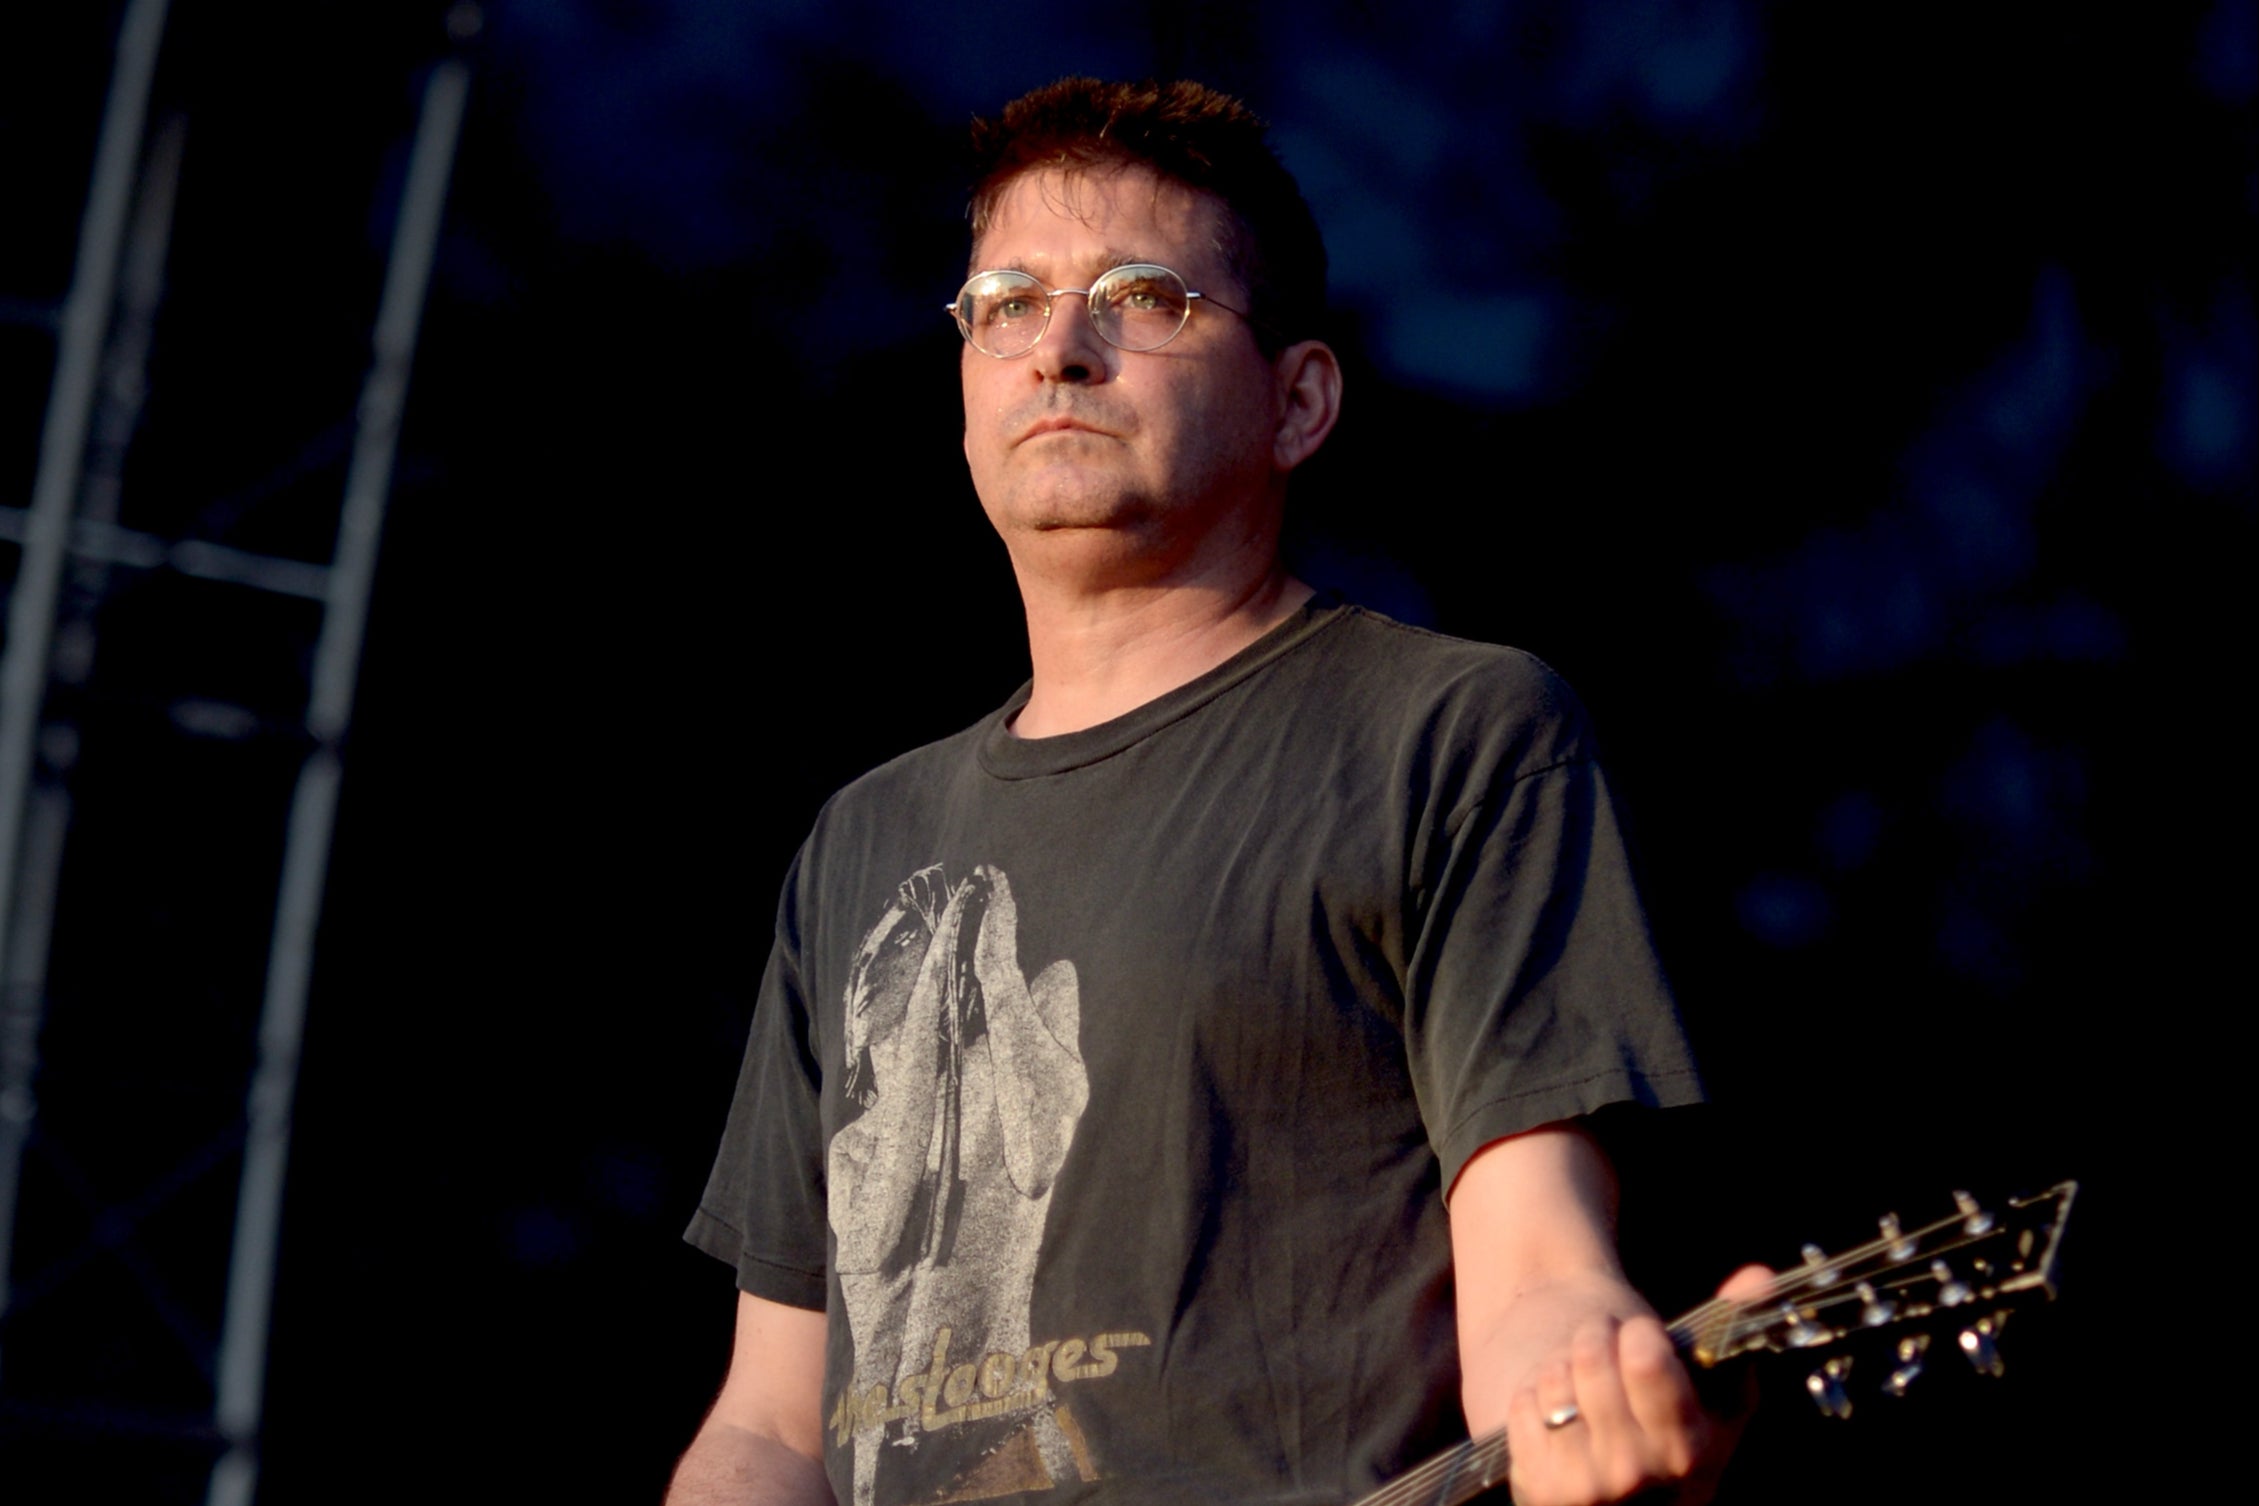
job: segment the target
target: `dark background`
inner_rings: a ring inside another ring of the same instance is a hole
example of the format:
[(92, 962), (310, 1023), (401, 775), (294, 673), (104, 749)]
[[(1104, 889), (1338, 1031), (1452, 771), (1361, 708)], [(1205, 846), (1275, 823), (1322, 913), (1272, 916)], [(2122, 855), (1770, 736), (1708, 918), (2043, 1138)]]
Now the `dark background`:
[[(2248, 827), (2240, 734), (2254, 489), (2255, 9), (2230, 0), (2073, 15), (2062, 6), (1796, 6), (1713, 0), (917, 7), (897, 1), (561, 0), (491, 5), (466, 43), (417, 2), (250, 8), (176, 0), (151, 121), (181, 120), (184, 168), (147, 393), (120, 492), (132, 527), (326, 560), (421, 81), (451, 47), (475, 70), (379, 572), (305, 1046), (271, 1358), (262, 1500), (654, 1499), (721, 1372), (733, 1299), (727, 1272), (677, 1242), (723, 1118), (780, 873), (825, 794), (873, 762), (974, 720), (1026, 674), (1011, 578), (962, 472), (948, 297), (963, 273), (964, 122), (1063, 72), (1202, 77), (1265, 112), (1328, 233), (1350, 387), (1344, 428), (1297, 487), (1294, 551), (1308, 575), (1401, 616), (1539, 652), (1592, 706), (1630, 815), (1656, 923), (1720, 1106), (1634, 1162), (1631, 1239), (1661, 1301), (1690, 1301), (1734, 1263), (1862, 1237), (1876, 1214), (2084, 1179), (2062, 1303), (2011, 1328), (2002, 1386), (1954, 1382), (1837, 1430), (1772, 1407), (1739, 1465), (1741, 1500), (2060, 1498), (2189, 1479), (2185, 1439), (2216, 1394), (2185, 1376), (2207, 1295), (2159, 1301), (2161, 1268), (2207, 1267), (2206, 1194), (2236, 1170)], [(102, 581), (92, 676), (49, 715), (74, 730), (73, 806), (0, 1374), (7, 1499), (200, 1500), (239, 1130), (315, 614), (152, 571)], [(119, 5), (19, 7), (0, 55), (0, 501), (26, 505)]]

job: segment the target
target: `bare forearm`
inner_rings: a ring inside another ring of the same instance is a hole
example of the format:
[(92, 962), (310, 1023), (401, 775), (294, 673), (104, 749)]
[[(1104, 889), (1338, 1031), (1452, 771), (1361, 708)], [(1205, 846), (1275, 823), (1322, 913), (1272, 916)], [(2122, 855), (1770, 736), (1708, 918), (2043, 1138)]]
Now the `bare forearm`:
[(666, 1497), (666, 1506), (836, 1506), (827, 1479), (819, 1462), (773, 1438), (709, 1418), (679, 1462)]

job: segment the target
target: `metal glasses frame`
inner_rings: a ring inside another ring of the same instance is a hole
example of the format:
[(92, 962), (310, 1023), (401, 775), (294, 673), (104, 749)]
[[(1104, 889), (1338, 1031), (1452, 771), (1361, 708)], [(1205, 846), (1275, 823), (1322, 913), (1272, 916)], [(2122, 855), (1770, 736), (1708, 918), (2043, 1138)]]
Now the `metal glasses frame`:
[[(1115, 338), (1104, 324), (1093, 318), (1092, 327), (1104, 341), (1118, 349), (1134, 352), (1156, 351), (1174, 341), (1190, 321), (1194, 301), (1206, 303), (1253, 323), (1250, 314), (1190, 288), (1185, 278), (1173, 269), (1157, 263), (1127, 263), (1104, 272), (1086, 289), (1050, 288), (1032, 274), (1011, 268), (986, 269), (973, 273), (961, 287), (956, 298), (945, 307), (968, 345), (994, 359), (1015, 359), (1032, 353), (1047, 333), (1055, 299), (1064, 296), (1083, 296), (1087, 303), (1103, 284), (1120, 278), (1160, 273), (1184, 289), (1186, 302), (1177, 326), (1159, 341), (1135, 346)], [(1043, 296), (1042, 320), (1036, 335), (1024, 349), (1001, 353), (987, 348), (976, 339), (965, 311), (969, 290), (982, 279), (1000, 276), (1023, 278), (1030, 288)]]

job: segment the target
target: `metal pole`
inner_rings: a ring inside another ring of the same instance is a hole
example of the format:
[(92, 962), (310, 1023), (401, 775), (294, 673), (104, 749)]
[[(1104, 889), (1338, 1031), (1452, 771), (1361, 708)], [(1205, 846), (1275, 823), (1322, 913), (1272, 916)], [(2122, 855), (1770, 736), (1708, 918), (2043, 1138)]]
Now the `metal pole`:
[[(116, 516), (126, 453), (142, 412), (150, 347), (161, 298), (185, 123), (177, 114), (150, 135), (123, 259), (116, 305), (67, 554), (79, 560), (68, 591), (58, 598), (50, 660), (49, 682), (80, 687), (91, 673), (95, 635), (95, 611), (108, 564), (88, 560), (78, 534)], [(0, 989), (10, 1037), (0, 1052), (0, 1087), (12, 1111), (0, 1116), (0, 1253), (9, 1248), (25, 1153), (38, 1110), (39, 1032), (43, 1021), (58, 883), (72, 808), (68, 771), (77, 758), (78, 732), (65, 719), (43, 718), (37, 743), (47, 770), (35, 770), (27, 783), (16, 868), (15, 908)], [(0, 509), (0, 523), (25, 520), (27, 514)]]
[(317, 745), (301, 770), (291, 811), (258, 1042), (259, 1056), (248, 1098), (248, 1128), (219, 1357), (216, 1423), (229, 1445), (212, 1474), (207, 1506), (250, 1506), (257, 1485), (259, 1436), (282, 1196), (307, 997), (341, 773), (341, 743), (350, 716), (373, 576), (404, 400), (468, 84), (468, 65), (453, 58), (437, 64), (426, 87), (375, 329), (373, 358), (358, 410), (359, 423), (315, 662), (308, 723)]
[[(13, 947), (44, 946), (44, 938), (12, 935), (35, 745), (46, 688), (56, 606), (127, 218), (168, 0), (131, 0), (123, 18), (69, 294), (60, 317), (56, 373), (47, 408), (21, 560), (9, 603), (6, 646), (0, 657), (0, 979), (12, 985), (17, 976)], [(22, 1154), (33, 1114), (32, 1077), (42, 1000), (21, 996), (13, 986), (0, 988), (0, 1314), (8, 1307), (8, 1271)]]

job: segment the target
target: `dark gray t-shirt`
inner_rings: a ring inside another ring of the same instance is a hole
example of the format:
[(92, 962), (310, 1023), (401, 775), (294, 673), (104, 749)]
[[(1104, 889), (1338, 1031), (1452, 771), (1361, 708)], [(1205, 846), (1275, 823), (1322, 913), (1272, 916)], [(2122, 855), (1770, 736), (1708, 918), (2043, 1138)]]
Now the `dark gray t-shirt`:
[(1619, 832), (1580, 708), (1550, 671), (1520, 652), (1452, 640), (1322, 601), (1211, 673), (1113, 722), (1058, 738), (1018, 740), (1006, 728), (1020, 698), (967, 731), (876, 769), (828, 803), (788, 878), (736, 1098), (691, 1242), (735, 1266), (744, 1291), (832, 1315), (824, 1403), (829, 1467), (840, 1501), (1344, 1502), (1461, 1436), (1444, 1191), (1472, 1153), (1496, 1138), (1619, 1102), (1690, 1102), (1699, 1091), (1626, 869)]

